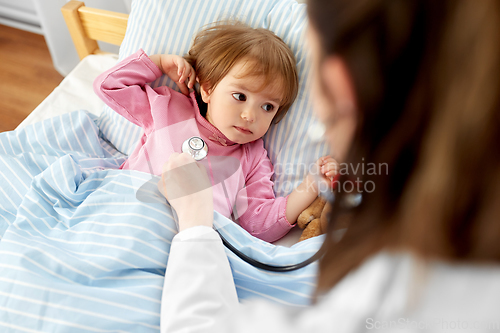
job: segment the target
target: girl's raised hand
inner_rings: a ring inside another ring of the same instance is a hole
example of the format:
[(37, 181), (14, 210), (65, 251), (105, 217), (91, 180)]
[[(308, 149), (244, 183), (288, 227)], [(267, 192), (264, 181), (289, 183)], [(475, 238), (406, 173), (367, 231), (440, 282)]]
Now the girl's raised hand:
[(310, 170), (306, 178), (309, 183), (315, 183), (317, 190), (321, 193), (326, 189), (331, 189), (333, 186), (333, 182), (335, 177), (339, 171), (339, 165), (336, 160), (329, 156), (323, 156), (316, 161)]
[(337, 174), (339, 171), (339, 165), (335, 159), (334, 159), (330, 156), (322, 156), (317, 162), (318, 165), (320, 169), (321, 174), (331, 182)]
[(180, 89), (183, 94), (189, 95), (189, 89), (193, 88), (196, 80), (196, 75), (194, 70), (190, 64), (186, 60), (180, 56), (176, 55), (165, 54), (151, 55), (150, 58), (158, 67), (162, 72), (175, 81), (177, 85)]

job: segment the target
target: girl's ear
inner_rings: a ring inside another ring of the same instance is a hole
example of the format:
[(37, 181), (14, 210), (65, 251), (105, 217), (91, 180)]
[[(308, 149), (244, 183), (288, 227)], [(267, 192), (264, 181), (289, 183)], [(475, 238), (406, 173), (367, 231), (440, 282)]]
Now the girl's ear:
[(200, 85), (200, 89), (201, 97), (204, 103), (208, 104), (210, 101), (210, 93), (206, 87), (206, 85)]

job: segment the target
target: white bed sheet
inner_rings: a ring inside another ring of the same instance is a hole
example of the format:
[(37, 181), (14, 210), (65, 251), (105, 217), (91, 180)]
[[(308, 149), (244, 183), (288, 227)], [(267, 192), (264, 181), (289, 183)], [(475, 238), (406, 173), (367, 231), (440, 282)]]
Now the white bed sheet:
[(118, 54), (102, 54), (100, 55), (90, 55), (84, 58), (63, 80), (53, 91), (50, 95), (39, 104), (17, 128), (21, 128), (39, 121), (70, 112), (81, 109), (86, 110), (95, 115), (99, 116), (103, 109), (104, 103), (97, 97), (93, 91), (92, 85), (96, 76), (112, 66), (117, 62)]

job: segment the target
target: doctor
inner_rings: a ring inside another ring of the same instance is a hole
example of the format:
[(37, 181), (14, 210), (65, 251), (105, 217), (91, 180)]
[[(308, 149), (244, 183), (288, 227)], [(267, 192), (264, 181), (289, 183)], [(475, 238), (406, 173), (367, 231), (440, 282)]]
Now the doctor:
[[(362, 204), (350, 212), (341, 205), (343, 193), (339, 192), (330, 223), (349, 222), (347, 232), (338, 243), (328, 234), (324, 245), (325, 255), (321, 258), (316, 303), (309, 308), (293, 309), (262, 301), (239, 304), (229, 266), (221, 241), (212, 227), (212, 191), (208, 189), (170, 201), (178, 215), (180, 232), (173, 240), (165, 278), (162, 302), (161, 332), (356, 332), (377, 329), (383, 330), (438, 331), (444, 330), (487, 331), (500, 328), (500, 152), (500, 2), (496, 0), (420, 0), (311, 0), (307, 6), (310, 22), (309, 39), (314, 56), (316, 113), (327, 129), (326, 134), (336, 159), (355, 166), (365, 164), (365, 174), (345, 175), (343, 182), (354, 176), (373, 186), (373, 191), (364, 191)], [(159, 186), (168, 199), (177, 190), (206, 180), (206, 172), (199, 166), (194, 173), (163, 178)], [(163, 169), (167, 171), (194, 161), (187, 153), (172, 157)], [(388, 164), (387, 172), (366, 172), (368, 165)]]

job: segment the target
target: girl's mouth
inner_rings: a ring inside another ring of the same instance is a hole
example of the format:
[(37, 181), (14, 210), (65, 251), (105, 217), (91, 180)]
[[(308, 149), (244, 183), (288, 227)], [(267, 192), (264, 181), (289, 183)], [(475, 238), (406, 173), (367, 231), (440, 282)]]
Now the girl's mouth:
[(237, 130), (244, 134), (251, 134), (253, 133), (249, 130), (248, 129), (236, 126), (234, 126)]

